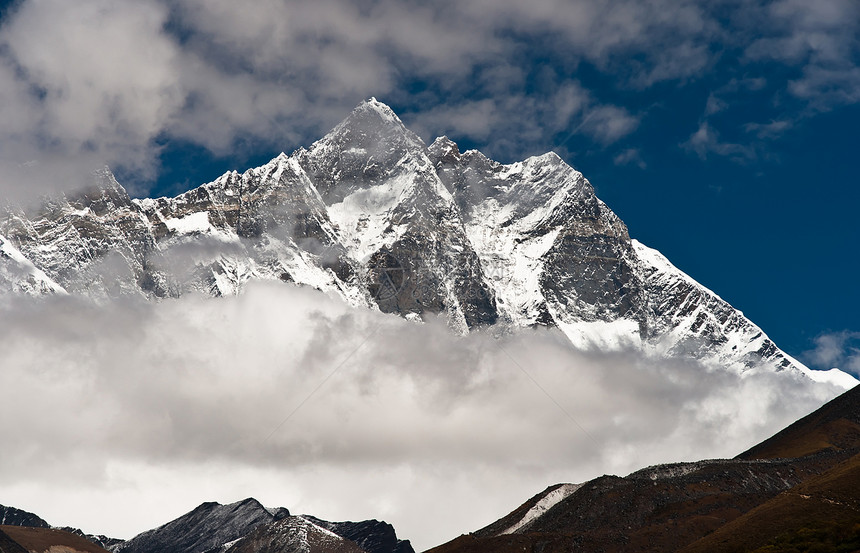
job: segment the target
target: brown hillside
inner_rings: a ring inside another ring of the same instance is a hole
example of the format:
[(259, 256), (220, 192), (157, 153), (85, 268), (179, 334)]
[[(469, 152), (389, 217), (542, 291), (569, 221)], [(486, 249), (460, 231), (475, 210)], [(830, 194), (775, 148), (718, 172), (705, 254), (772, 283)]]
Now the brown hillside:
[(30, 553), (16, 542), (4, 532), (0, 528), (0, 553)]
[(46, 528), (23, 527), (17, 526), (0, 526), (1, 531), (24, 549), (32, 553), (108, 553), (106, 550), (79, 536), (64, 531)]
[(738, 459), (753, 459), (792, 458), (805, 456), (826, 450), (846, 450), (860, 447), (860, 385), (834, 399), (812, 413), (792, 424), (772, 437), (738, 455)]
[(680, 551), (684, 553), (727, 553), (753, 551), (760, 547), (764, 551), (860, 551), (860, 453), (821, 475), (814, 477), (766, 502)]

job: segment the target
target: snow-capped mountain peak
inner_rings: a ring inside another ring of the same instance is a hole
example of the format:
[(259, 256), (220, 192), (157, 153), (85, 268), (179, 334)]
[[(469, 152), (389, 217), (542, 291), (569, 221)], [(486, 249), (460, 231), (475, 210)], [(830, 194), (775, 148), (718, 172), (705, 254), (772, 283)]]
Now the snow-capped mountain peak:
[[(72, 198), (57, 198), (38, 210), (10, 209), (0, 228), (6, 258), (49, 288), (104, 298), (131, 293), (156, 298), (198, 290), (215, 295), (236, 294), (251, 279), (279, 280), (312, 286), (353, 304), (416, 319), (443, 314), (457, 333), (496, 324), (513, 329), (538, 325), (557, 327), (579, 348), (640, 348), (657, 355), (691, 356), (705, 363), (740, 371), (755, 367), (808, 373), (806, 367), (784, 353), (739, 311), (669, 263), (663, 256), (630, 238), (626, 225), (598, 198), (587, 178), (552, 152), (507, 165), (495, 162), (474, 149), (462, 153), (454, 141), (441, 136), (428, 147), (384, 104), (373, 98), (360, 104), (324, 138), (290, 155), (282, 153), (261, 167), (224, 174), (216, 180), (172, 198), (132, 200), (107, 169), (96, 173), (93, 188)], [(11, 280), (2, 286), (8, 291), (22, 291)]]

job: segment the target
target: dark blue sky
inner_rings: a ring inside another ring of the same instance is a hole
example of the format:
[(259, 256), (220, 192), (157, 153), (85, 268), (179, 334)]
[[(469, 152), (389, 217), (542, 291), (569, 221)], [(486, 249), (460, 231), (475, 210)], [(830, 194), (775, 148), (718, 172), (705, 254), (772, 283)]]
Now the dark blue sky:
[[(135, 195), (173, 194), (214, 179), (226, 170), (243, 170), (318, 139), (362, 100), (372, 95), (387, 103), (425, 140), (446, 133), (464, 148), (474, 147), (505, 163), (553, 149), (592, 181), (600, 197), (627, 222), (632, 236), (664, 253), (673, 263), (744, 312), (789, 353), (802, 357), (822, 334), (860, 331), (860, 293), (855, 285), (858, 268), (858, 179), (854, 168), (860, 124), (860, 7), (855, 0), (695, 1), (539, 1), (443, 2), (430, 6), (406, 0), (383, 0), (267, 3), (252, 10), (226, 2), (150, 0), (109, 4), (94, 0), (77, 4), (0, 1), (0, 116), (0, 164), (49, 166), (48, 160), (106, 161)], [(843, 351), (805, 360), (820, 367), (860, 359), (846, 338)]]

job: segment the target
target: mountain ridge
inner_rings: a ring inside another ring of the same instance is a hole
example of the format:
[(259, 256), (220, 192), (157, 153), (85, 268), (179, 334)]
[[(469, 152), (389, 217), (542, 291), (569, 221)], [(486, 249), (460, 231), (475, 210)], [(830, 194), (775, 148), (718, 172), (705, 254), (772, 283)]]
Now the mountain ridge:
[(43, 520), (34, 514), (11, 507), (0, 506), (3, 522), (0, 526), (0, 553), (106, 553), (210, 553), (415, 553), (409, 540), (398, 539), (394, 527), (384, 521), (370, 520), (355, 522), (330, 522), (308, 515), (293, 516), (285, 507), (267, 508), (253, 497), (225, 505), (215, 502), (205, 502), (183, 515), (158, 527), (141, 533), (126, 541), (85, 534), (79, 530), (68, 528), (52, 528)]
[(442, 313), (455, 333), (493, 326), (505, 332), (528, 326), (556, 326), (580, 349), (640, 349), (656, 355), (691, 357), (705, 364), (740, 372), (756, 369), (791, 372), (846, 388), (858, 382), (846, 373), (811, 371), (783, 351), (739, 311), (629, 235), (626, 225), (598, 198), (587, 179), (552, 152), (510, 164), (497, 163), (475, 150), (463, 152), (446, 136), (426, 145), (384, 103), (371, 99), (363, 102), (325, 137), (288, 155), (282, 153), (261, 167), (232, 172), (172, 198), (131, 199), (107, 168), (98, 171), (92, 189), (52, 200), (37, 209), (8, 208), (0, 233), (11, 254), (0, 258), (0, 274), (20, 274), (19, 266), (33, 266), (27, 277), (0, 279), (3, 292), (36, 295), (69, 292), (104, 300), (128, 294), (158, 300), (197, 291), (216, 296), (238, 294), (250, 279), (280, 280), (314, 287), (358, 307), (375, 309), (416, 321)]

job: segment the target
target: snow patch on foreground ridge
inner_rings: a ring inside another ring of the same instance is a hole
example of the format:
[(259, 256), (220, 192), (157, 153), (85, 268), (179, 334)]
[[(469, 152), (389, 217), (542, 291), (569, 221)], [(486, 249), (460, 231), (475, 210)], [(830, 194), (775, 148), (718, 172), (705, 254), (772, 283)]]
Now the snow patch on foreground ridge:
[(512, 534), (525, 527), (530, 523), (545, 514), (551, 508), (569, 496), (582, 487), (582, 484), (563, 484), (542, 498), (517, 522), (500, 533), (500, 535)]

